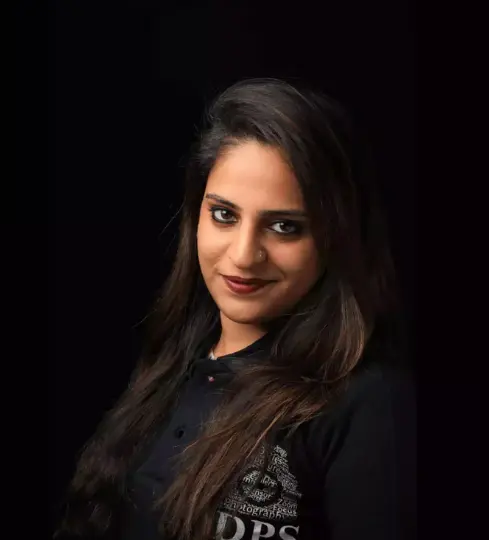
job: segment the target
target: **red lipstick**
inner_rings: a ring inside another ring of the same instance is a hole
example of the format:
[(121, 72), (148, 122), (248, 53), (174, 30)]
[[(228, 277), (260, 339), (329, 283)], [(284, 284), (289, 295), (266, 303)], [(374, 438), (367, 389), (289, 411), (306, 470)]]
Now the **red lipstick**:
[(238, 276), (224, 276), (223, 274), (223, 278), (228, 288), (233, 292), (239, 294), (249, 294), (254, 292), (262, 288), (270, 282), (265, 280), (257, 279), (248, 279), (242, 278)]

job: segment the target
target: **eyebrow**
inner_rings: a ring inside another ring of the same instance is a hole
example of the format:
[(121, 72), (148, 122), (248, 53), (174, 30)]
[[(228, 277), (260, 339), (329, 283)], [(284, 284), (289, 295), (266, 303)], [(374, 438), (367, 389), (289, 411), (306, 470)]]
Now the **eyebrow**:
[[(283, 216), (303, 218), (307, 218), (307, 214), (304, 210), (290, 209), (273, 209), (268, 210), (263, 210), (259, 212), (259, 215), (263, 217), (278, 216)], [(209, 193), (205, 195), (205, 199), (210, 199), (225, 205), (237, 211), (243, 210), (236, 204), (221, 197), (213, 193)]]

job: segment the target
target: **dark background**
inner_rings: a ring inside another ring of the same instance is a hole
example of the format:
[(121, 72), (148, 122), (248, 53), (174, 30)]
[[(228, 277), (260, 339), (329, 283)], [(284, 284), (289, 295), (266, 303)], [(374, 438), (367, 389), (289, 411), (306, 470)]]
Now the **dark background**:
[[(391, 231), (394, 251), (410, 321), (414, 314), (415, 214), (415, 85), (413, 7), (412, 1), (329, 2), (223, 1), (196, 2), (63, 0), (48, 3), (49, 54), (48, 59), (49, 258), (48, 262), (50, 295), (49, 333), (52, 392), (49, 419), (55, 433), (49, 449), (50, 467), (49, 503), (52, 507), (61, 495), (72, 472), (76, 453), (93, 431), (102, 414), (121, 393), (137, 357), (141, 336), (141, 322), (168, 270), (176, 222), (164, 228), (179, 207), (184, 159), (207, 98), (239, 78), (260, 76), (297, 77), (314, 82), (343, 103), (367, 132), (373, 147)], [(24, 53), (29, 54), (37, 45), (27, 34), (37, 26), (34, 3), (25, 2)], [(22, 162), (24, 175), (29, 175), (29, 163)]]

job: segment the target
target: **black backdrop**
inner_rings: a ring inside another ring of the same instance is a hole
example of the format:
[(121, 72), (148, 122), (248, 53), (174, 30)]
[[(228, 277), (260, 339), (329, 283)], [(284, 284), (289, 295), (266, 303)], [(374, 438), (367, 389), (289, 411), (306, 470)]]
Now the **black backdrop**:
[[(176, 222), (164, 228), (179, 206), (183, 160), (207, 96), (239, 78), (259, 76), (299, 77), (311, 80), (345, 104), (370, 135), (392, 232), (393, 246), (410, 319), (413, 313), (414, 277), (415, 156), (414, 151), (415, 107), (414, 42), (409, 1), (332, 2), (222, 1), (197, 2), (117, 1), (49, 1), (49, 162), (50, 256), (49, 260), (51, 316), (49, 325), (53, 394), (50, 418), (56, 438), (50, 442), (51, 471), (50, 503), (55, 504), (72, 472), (75, 454), (124, 387), (138, 353), (142, 320), (168, 268)], [(26, 40), (26, 50), (37, 45)]]

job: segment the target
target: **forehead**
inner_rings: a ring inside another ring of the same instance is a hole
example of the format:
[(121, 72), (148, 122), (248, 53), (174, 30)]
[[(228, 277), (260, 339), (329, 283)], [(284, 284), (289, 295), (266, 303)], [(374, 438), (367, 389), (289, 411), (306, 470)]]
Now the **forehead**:
[(219, 158), (209, 175), (205, 192), (215, 193), (244, 208), (268, 209), (273, 208), (304, 209), (302, 194), (297, 180), (293, 172), (286, 163), (277, 149), (265, 146), (255, 142), (246, 142), (231, 148)]

